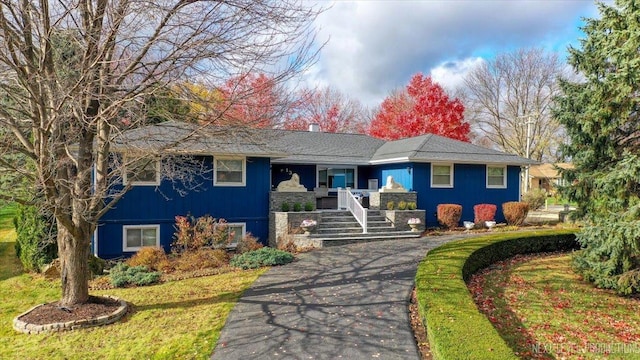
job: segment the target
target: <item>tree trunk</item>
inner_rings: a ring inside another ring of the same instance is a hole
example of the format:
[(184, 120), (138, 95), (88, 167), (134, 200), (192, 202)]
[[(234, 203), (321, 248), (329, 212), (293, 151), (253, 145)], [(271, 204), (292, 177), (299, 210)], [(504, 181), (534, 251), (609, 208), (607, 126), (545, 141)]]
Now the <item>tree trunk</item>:
[(62, 294), (61, 305), (66, 306), (71, 306), (86, 303), (89, 297), (88, 290), (88, 284), (90, 276), (88, 265), (88, 259), (90, 252), (90, 248), (88, 239), (75, 239), (65, 227), (58, 223), (58, 232), (57, 237), (59, 256), (61, 267)]

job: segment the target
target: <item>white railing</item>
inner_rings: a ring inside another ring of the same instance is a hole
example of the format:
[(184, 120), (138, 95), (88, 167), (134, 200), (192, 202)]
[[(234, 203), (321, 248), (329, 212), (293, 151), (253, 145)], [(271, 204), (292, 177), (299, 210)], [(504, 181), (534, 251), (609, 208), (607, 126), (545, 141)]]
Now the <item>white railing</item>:
[(360, 202), (352, 193), (350, 188), (344, 189), (338, 187), (338, 209), (345, 209), (350, 211), (356, 219), (363, 229), (363, 233), (367, 233), (367, 209), (362, 206)]

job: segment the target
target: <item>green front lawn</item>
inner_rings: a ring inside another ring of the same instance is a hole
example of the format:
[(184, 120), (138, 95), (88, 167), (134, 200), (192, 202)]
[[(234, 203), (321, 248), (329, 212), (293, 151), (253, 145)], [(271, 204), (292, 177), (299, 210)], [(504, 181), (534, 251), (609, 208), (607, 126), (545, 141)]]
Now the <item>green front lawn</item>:
[(606, 356), (610, 359), (640, 359), (640, 300), (636, 298), (622, 298), (609, 291), (599, 290), (584, 282), (571, 270), (569, 254), (519, 256), (497, 263), (473, 277), (469, 286), (481, 311), (486, 315), (516, 354), (528, 359), (600, 359)]
[(46, 281), (41, 276), (23, 273), (19, 261), (15, 256), (15, 234), (12, 228), (11, 219), (14, 213), (9, 209), (0, 209), (0, 300), (0, 359), (206, 359), (211, 355), (227, 316), (242, 293), (265, 269), (232, 272), (219, 275), (169, 282), (154, 286), (91, 292), (96, 295), (108, 294), (118, 296), (133, 305), (133, 310), (123, 321), (107, 326), (54, 334), (28, 335), (14, 331), (11, 322), (14, 317), (38, 304), (57, 300), (60, 296), (59, 282)]

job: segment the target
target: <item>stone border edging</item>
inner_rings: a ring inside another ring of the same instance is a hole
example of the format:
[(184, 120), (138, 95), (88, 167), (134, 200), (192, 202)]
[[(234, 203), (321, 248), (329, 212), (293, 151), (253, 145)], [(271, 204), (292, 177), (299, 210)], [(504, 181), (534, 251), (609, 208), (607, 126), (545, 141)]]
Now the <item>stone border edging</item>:
[(39, 325), (24, 322), (19, 318), (46, 304), (40, 304), (35, 306), (13, 319), (13, 328), (17, 331), (28, 334), (37, 334), (51, 332), (58, 332), (105, 325), (113, 323), (122, 318), (126, 313), (128, 309), (128, 304), (123, 300), (114, 296), (105, 295), (100, 297), (109, 298), (118, 301), (120, 305), (117, 310), (110, 314), (101, 316), (95, 318), (64, 322)]

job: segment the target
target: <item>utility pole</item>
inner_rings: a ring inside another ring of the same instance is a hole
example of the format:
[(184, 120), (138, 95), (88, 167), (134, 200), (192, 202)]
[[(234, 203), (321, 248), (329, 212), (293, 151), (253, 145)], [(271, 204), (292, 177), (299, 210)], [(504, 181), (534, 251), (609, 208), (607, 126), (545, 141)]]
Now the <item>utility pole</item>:
[[(531, 158), (531, 153), (530, 149), (531, 145), (531, 125), (535, 123), (534, 116), (537, 116), (537, 113), (532, 113), (525, 115), (521, 116), (521, 118), (526, 118), (526, 124), (527, 128), (526, 133), (526, 158), (529, 159)], [(528, 193), (530, 185), (530, 181), (529, 172), (530, 166), (528, 163), (525, 168), (525, 172), (524, 193)]]

